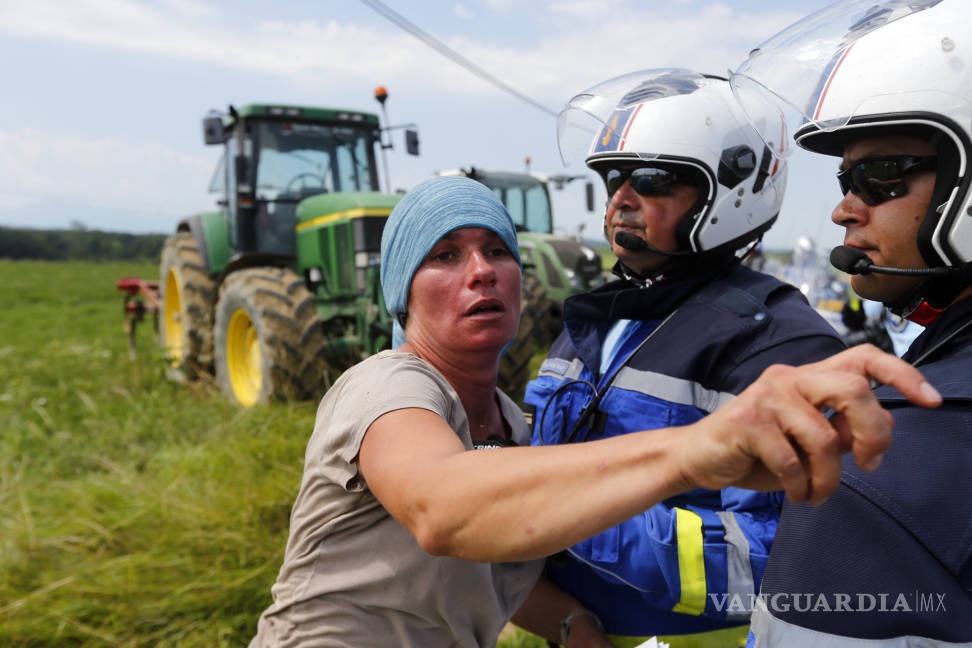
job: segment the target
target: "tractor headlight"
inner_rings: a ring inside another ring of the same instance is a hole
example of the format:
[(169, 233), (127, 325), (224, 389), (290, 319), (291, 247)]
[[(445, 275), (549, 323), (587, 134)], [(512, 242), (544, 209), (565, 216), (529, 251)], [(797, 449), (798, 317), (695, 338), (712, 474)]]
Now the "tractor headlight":
[(311, 266), (307, 271), (307, 276), (308, 282), (311, 286), (315, 286), (323, 284), (323, 273), (320, 267), (316, 266)]

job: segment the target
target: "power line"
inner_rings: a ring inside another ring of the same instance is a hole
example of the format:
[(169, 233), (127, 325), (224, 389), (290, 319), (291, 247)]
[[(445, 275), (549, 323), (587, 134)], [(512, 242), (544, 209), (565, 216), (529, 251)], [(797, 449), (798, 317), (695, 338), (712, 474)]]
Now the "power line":
[(379, 0), (360, 0), (365, 4), (429, 46), (477, 76), (537, 108), (550, 116), (557, 117), (558, 113), (550, 109), (507, 84), (470, 61), (393, 10)]

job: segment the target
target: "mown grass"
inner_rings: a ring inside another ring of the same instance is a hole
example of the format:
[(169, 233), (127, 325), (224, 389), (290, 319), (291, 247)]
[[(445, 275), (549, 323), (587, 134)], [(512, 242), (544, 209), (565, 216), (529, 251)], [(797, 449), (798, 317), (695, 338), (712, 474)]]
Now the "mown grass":
[[(211, 383), (180, 385), (165, 379), (164, 363), (152, 340), (150, 323), (142, 324), (138, 336), (139, 359), (130, 362), (122, 326), (121, 295), (113, 285), (121, 275), (158, 276), (155, 264), (0, 262), (0, 646), (245, 646), (253, 634), (258, 615), (270, 602), (269, 590), (282, 560), (291, 505), (299, 485), (304, 447), (312, 427), (316, 403), (277, 404), (244, 411), (229, 404)], [(545, 645), (519, 630), (506, 632), (500, 646), (507, 648)]]

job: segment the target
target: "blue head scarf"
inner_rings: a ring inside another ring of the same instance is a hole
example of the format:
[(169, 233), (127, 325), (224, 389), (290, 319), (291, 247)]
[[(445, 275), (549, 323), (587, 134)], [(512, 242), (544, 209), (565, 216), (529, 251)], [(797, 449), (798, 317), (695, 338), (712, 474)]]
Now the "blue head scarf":
[(468, 227), (481, 227), (495, 232), (502, 240), (521, 266), (514, 224), (503, 204), (491, 190), (479, 182), (460, 176), (440, 176), (424, 181), (407, 193), (392, 211), (383, 230), (380, 275), (386, 307), (394, 320), (394, 327), (392, 348), (397, 348), (406, 341), (404, 330), (399, 322), (399, 315), (406, 312), (409, 289), (415, 273), (426, 256), (443, 236), (456, 229)]

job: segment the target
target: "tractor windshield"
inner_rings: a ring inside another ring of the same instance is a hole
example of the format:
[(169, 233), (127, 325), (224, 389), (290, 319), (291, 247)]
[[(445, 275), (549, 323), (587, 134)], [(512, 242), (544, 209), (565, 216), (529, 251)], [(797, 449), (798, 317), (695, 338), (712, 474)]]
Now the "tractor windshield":
[(291, 256), (296, 253), (295, 225), (297, 204), (307, 197), (323, 193), (377, 191), (377, 175), (374, 160), (374, 128), (275, 120), (254, 122), (252, 130), (254, 154), (256, 160), (255, 223), (257, 251)]
[(525, 229), (533, 232), (552, 233), (552, 221), (549, 196), (546, 184), (528, 174), (485, 173), (475, 178), (492, 189), (505, 205), (518, 229)]
[(373, 129), (282, 121), (262, 121), (257, 124), (255, 140), (258, 152), (256, 183), (256, 200), (297, 202), (311, 195), (347, 191), (377, 191), (377, 180), (372, 149)]

